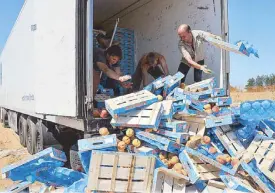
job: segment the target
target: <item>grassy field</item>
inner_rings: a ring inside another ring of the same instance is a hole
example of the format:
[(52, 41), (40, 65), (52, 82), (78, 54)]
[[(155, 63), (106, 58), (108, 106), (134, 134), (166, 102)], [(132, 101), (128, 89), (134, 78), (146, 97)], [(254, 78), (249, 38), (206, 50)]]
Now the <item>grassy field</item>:
[(249, 100), (260, 100), (264, 99), (275, 100), (275, 92), (267, 91), (263, 91), (265, 92), (231, 92), (230, 94), (232, 98), (233, 102), (234, 103), (238, 103)]

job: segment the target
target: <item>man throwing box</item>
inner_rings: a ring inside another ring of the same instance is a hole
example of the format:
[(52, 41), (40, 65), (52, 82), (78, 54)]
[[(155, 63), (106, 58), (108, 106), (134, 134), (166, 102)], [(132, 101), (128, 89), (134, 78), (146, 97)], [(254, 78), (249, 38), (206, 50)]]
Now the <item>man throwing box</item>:
[(191, 30), (190, 26), (186, 24), (183, 24), (178, 27), (178, 34), (180, 39), (179, 42), (179, 46), (178, 44), (181, 54), (182, 52), (182, 59), (180, 64), (178, 70), (179, 71), (185, 75), (183, 79), (181, 80), (183, 84), (184, 83), (190, 67), (194, 67), (194, 82), (198, 82), (202, 80), (202, 72), (209, 74), (211, 73), (211, 70), (207, 68), (207, 67), (204, 63), (204, 46), (203, 44), (206, 36), (210, 36), (217, 39), (221, 40), (221, 37), (211, 34), (211, 33), (199, 30)]

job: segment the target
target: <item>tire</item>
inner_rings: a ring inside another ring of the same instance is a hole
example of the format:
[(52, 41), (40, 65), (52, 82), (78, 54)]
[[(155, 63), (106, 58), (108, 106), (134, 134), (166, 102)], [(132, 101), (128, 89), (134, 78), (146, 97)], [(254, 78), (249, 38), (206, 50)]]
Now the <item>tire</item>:
[(24, 147), (26, 147), (26, 143), (27, 129), (27, 121), (25, 117), (26, 116), (21, 115), (19, 119), (18, 128), (18, 133), (20, 141), (20, 144)]
[(36, 153), (35, 149), (36, 143), (36, 126), (35, 124), (30, 117), (28, 117), (27, 122), (27, 131), (26, 144), (28, 152), (32, 155)]
[(43, 129), (42, 122), (40, 119), (36, 124), (35, 134), (34, 138), (35, 136), (35, 153), (37, 153), (43, 150), (44, 150), (44, 140)]
[(73, 170), (77, 171), (84, 172), (84, 170), (81, 163), (78, 153), (78, 145), (76, 144), (72, 146), (70, 150), (70, 165)]
[(2, 120), (1, 120), (3, 124), (4, 129), (5, 128), (9, 128), (8, 119), (8, 113), (4, 108), (2, 111)]

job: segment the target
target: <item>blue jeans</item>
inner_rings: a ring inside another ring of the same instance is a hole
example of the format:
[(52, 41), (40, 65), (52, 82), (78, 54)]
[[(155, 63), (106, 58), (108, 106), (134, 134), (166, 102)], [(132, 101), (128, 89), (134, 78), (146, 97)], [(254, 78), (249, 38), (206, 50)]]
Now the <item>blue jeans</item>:
[[(184, 74), (184, 78), (180, 81), (183, 83), (184, 83), (190, 68), (188, 65), (182, 62), (181, 62), (179, 66), (178, 71)], [(196, 69), (194, 69), (194, 81), (197, 82), (201, 81), (202, 79), (202, 70)], [(204, 60), (202, 60), (196, 63), (199, 63), (197, 64), (204, 65)]]

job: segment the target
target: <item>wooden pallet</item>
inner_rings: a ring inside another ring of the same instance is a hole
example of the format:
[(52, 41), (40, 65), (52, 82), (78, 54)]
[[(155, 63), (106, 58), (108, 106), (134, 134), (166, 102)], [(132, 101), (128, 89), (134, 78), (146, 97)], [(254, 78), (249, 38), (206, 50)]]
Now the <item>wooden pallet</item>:
[(268, 176), (262, 175), (263, 174), (263, 170), (261, 170), (258, 166), (256, 159), (253, 158), (249, 163), (242, 161), (241, 166), (242, 164), (242, 167), (248, 174), (257, 184), (265, 193), (274, 193), (275, 191), (275, 187), (274, 183), (270, 180)]
[(189, 133), (190, 136), (194, 135), (203, 136), (205, 132), (205, 120), (204, 116), (191, 116), (184, 114), (178, 114), (174, 116), (176, 117), (174, 118), (182, 120), (186, 122), (186, 128), (184, 132)]
[(123, 153), (107, 152), (93, 151), (90, 166), (89, 172), (88, 187), (87, 185), (88, 190), (97, 191), (102, 191), (125, 192), (151, 192), (153, 176), (155, 165), (155, 158), (152, 156), (144, 156), (136, 154)]
[(253, 188), (247, 180), (227, 174), (222, 174), (220, 175), (221, 179), (225, 185), (229, 188), (234, 190), (238, 190), (244, 192), (248, 192), (259, 193), (258, 191)]
[(208, 156), (205, 155), (201, 153), (200, 152), (187, 147), (185, 147), (185, 151), (190, 155), (199, 159), (203, 162), (209, 163), (210, 164), (215, 167), (232, 175), (236, 175), (235, 174), (237, 171), (239, 167), (239, 165), (234, 166), (233, 168), (229, 168), (228, 166), (221, 164), (217, 161)]
[(195, 157), (189, 155), (186, 150), (184, 150), (179, 154), (179, 158), (185, 169), (187, 170), (189, 179), (192, 184), (196, 183), (198, 180), (202, 180), (202, 181), (219, 179), (220, 177), (219, 178), (220, 169), (208, 163), (206, 163)]
[(216, 84), (216, 79), (214, 78), (209, 78), (211, 79), (207, 79), (190, 85), (186, 86), (184, 90), (192, 92), (202, 91), (211, 90), (214, 88), (216, 88), (217, 82)]
[[(257, 135), (251, 143), (244, 154), (242, 158), (246, 163), (250, 162), (254, 157), (258, 165), (261, 170), (273, 172), (273, 166), (275, 163), (275, 139), (269, 138), (265, 136), (261, 135)], [(271, 180), (275, 181), (275, 178)]]
[(244, 147), (241, 143), (240, 141), (235, 134), (235, 132), (229, 125), (225, 125), (225, 126), (216, 127), (213, 131), (224, 147), (228, 152), (231, 156), (238, 157), (239, 157), (245, 152), (245, 148)]
[(154, 175), (153, 185), (152, 192), (157, 193), (184, 193), (186, 189), (186, 184), (188, 183), (189, 179), (189, 178), (180, 174), (176, 173), (169, 169), (165, 168), (159, 168), (155, 170)]
[(110, 114), (114, 117), (115, 117), (118, 115), (126, 113), (130, 111), (137, 110), (143, 107), (148, 106), (158, 101), (158, 100), (157, 96), (146, 90), (143, 90), (138, 92), (129, 94), (106, 100), (105, 103), (106, 108)]
[(275, 122), (270, 120), (262, 120), (264, 121), (260, 121), (259, 126), (259, 127), (268, 137), (275, 138)]
[(160, 104), (159, 102), (151, 105), (141, 110), (138, 110), (119, 115), (115, 120), (114, 117), (111, 121), (111, 125), (115, 127), (125, 127), (144, 128), (153, 128), (157, 129), (159, 125), (161, 120), (161, 116), (163, 115), (164, 109), (161, 102)]
[(117, 148), (117, 139), (116, 134), (112, 134), (114, 135), (110, 135), (104, 136), (96, 137), (85, 139), (78, 140), (78, 150), (81, 151), (86, 151), (98, 149), (107, 149), (115, 151)]
[(223, 41), (210, 37), (205, 37), (205, 40), (215, 46), (221, 49), (232, 52), (242, 55), (244, 55), (249, 56), (249, 55), (245, 47), (240, 46), (231, 44), (227, 42)]

